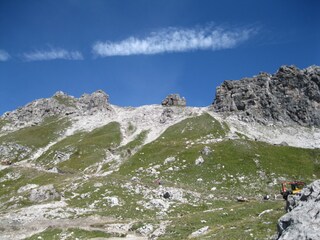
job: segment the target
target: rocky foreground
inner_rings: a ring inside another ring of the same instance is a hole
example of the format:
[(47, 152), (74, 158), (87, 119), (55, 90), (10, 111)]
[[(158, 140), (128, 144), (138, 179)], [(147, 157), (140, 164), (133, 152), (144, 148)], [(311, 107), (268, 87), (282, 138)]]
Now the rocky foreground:
[(279, 235), (278, 240), (304, 239), (308, 239), (313, 240), (320, 239), (320, 180), (317, 180), (306, 187), (302, 191), (300, 196), (294, 196), (287, 200), (289, 205), (287, 208), (292, 210), (288, 213), (281, 217), (278, 222), (278, 231)]

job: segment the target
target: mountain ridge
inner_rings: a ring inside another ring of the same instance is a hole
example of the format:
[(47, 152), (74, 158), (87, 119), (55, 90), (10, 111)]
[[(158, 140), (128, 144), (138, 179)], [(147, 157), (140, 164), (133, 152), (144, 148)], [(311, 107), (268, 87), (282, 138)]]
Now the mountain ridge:
[(290, 125), (295, 123), (302, 126), (320, 126), (320, 67), (315, 65), (301, 70), (293, 66), (281, 66), (275, 74), (270, 74), (262, 72), (258, 75), (251, 78), (244, 78), (240, 80), (230, 81), (225, 81), (217, 89), (216, 97), (213, 103), (213, 107), (215, 111), (236, 114), (244, 121), (257, 121), (261, 123), (266, 124), (273, 122)]
[[(99, 90), (76, 99), (59, 91), (51, 98), (37, 100), (0, 118), (0, 223), (0, 233), (3, 239), (87, 239), (121, 237), (137, 239), (238, 239), (242, 238), (275, 239), (277, 219), (283, 214), (278, 188), (279, 183), (287, 179), (298, 179), (308, 182), (320, 177), (320, 128), (303, 126), (293, 121), (287, 124), (271, 119), (266, 122), (246, 119), (234, 111), (226, 112), (213, 111), (215, 106), (201, 107), (185, 107), (185, 99), (170, 94), (163, 103), (138, 107), (121, 107), (110, 104), (108, 94)], [(267, 194), (271, 201), (263, 200)]]

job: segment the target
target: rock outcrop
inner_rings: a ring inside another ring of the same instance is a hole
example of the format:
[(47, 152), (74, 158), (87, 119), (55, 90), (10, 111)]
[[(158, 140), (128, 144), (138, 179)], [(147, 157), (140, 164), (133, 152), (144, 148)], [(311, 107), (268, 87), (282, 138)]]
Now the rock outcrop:
[(61, 116), (74, 115), (78, 116), (85, 115), (91, 115), (97, 112), (102, 111), (108, 111), (112, 110), (112, 109), (108, 102), (109, 97), (106, 93), (101, 90), (99, 90), (91, 94), (83, 94), (80, 98), (76, 98), (68, 95), (60, 91), (56, 93), (50, 98), (36, 100), (14, 111), (5, 113), (2, 118), (17, 125), (33, 124), (37, 124), (47, 117), (54, 116)]
[(57, 192), (52, 184), (48, 184), (50, 185), (40, 186), (39, 188), (35, 188), (30, 191), (30, 193), (29, 200), (33, 202), (40, 202), (57, 199), (58, 198), (60, 197), (60, 194)]
[(320, 180), (317, 180), (305, 188), (301, 191), (301, 196), (295, 196), (288, 200), (288, 204), (287, 209), (292, 209), (290, 212), (281, 217), (278, 221), (278, 240), (301, 239), (320, 239)]
[(184, 97), (180, 97), (180, 95), (178, 94), (171, 94), (169, 95), (163, 100), (161, 104), (164, 106), (186, 106), (186, 99)]
[(320, 126), (320, 66), (312, 66), (305, 69), (301, 70), (293, 66), (282, 66), (275, 74), (261, 73), (256, 76), (235, 81), (224, 81), (222, 85), (216, 89), (216, 97), (213, 104), (214, 110), (218, 112), (237, 113), (241, 120), (250, 121), (256, 121), (265, 124), (272, 122), (280, 122), (284, 124), (292, 124), (293, 122), (303, 126)]

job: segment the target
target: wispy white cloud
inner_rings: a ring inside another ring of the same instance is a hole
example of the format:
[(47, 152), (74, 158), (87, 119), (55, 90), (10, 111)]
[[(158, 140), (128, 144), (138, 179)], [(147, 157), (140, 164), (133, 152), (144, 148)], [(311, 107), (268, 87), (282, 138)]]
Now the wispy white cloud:
[(8, 53), (8, 52), (5, 51), (0, 49), (0, 61), (5, 61), (9, 60), (10, 56)]
[(77, 51), (68, 51), (64, 49), (58, 48), (52, 48), (49, 50), (38, 50), (31, 52), (22, 54), (23, 59), (27, 61), (37, 61), (54, 60), (58, 59), (71, 60), (83, 60), (84, 58), (81, 52)]
[(178, 28), (169, 28), (161, 30), (162, 31), (153, 32), (148, 36), (144, 38), (138, 38), (133, 36), (118, 42), (112, 42), (108, 41), (104, 42), (99, 41), (94, 44), (92, 48), (92, 51), (95, 55), (103, 57), (112, 56), (123, 56), (143, 54), (156, 54), (168, 52), (183, 52), (197, 50), (216, 50), (233, 48), (237, 46), (238, 44), (247, 40), (257, 31), (252, 28), (224, 28), (211, 25), (208, 25), (203, 27), (198, 27), (186, 29)]

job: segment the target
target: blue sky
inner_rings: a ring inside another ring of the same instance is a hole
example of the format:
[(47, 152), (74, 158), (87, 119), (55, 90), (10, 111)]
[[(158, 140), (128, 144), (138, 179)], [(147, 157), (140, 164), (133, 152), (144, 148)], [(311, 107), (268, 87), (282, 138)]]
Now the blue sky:
[(53, 96), (56, 91), (61, 90), (76, 97), (101, 89), (110, 94), (110, 103), (122, 106), (138, 106), (148, 104), (158, 104), (169, 93), (179, 93), (187, 98), (187, 104), (191, 106), (207, 106), (213, 102), (216, 87), (226, 80), (238, 79), (255, 75), (262, 71), (273, 73), (282, 65), (293, 64), (300, 68), (315, 64), (320, 66), (320, 2), (316, 0), (270, 0), (266, 1), (248, 0), (239, 1), (233, 0), (216, 1), (202, 0), (90, 0), (30, 0), (26, 1), (10, 0), (0, 0), (0, 114), (24, 105), (35, 99)]

